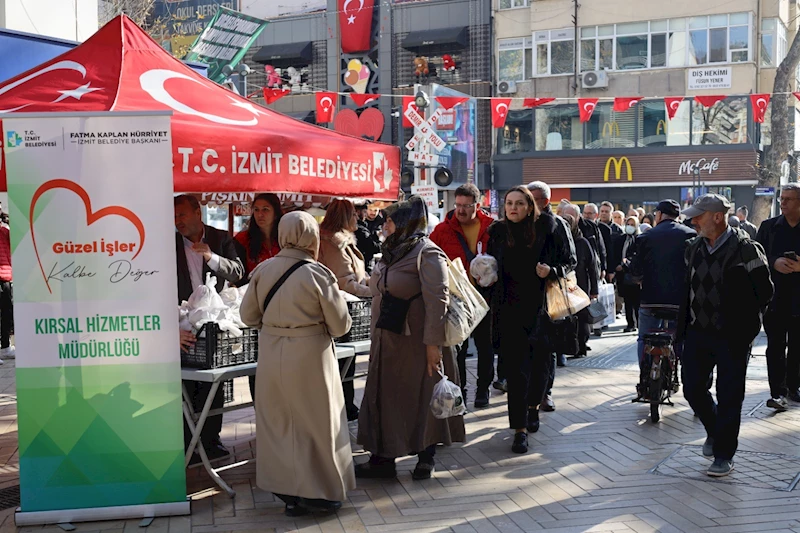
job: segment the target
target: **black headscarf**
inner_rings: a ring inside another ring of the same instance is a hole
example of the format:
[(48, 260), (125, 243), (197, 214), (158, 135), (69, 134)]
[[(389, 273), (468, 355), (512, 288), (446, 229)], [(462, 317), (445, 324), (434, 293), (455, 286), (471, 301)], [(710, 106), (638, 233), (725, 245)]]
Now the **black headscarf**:
[(382, 262), (388, 265), (392, 265), (409, 253), (426, 234), (427, 226), (427, 209), (423, 200), (418, 196), (412, 195), (406, 201), (398, 202), (385, 209), (386, 216), (394, 222), (396, 229), (394, 233), (386, 239), (382, 246)]

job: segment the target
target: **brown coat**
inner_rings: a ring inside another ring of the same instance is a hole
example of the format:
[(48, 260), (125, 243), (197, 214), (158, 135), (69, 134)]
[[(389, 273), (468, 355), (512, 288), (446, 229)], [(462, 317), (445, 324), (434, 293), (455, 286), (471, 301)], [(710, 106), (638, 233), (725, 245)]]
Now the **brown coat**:
[(284, 248), (277, 256), (261, 264), (255, 270), (240, 308), (242, 320), (251, 327), (261, 327), (256, 387), (257, 485), (264, 491), (308, 498), (341, 501), (346, 500), (346, 492), (356, 487), (339, 369), (331, 338), (342, 335), (350, 329), (351, 321), (346, 304), (331, 272), (318, 263), (303, 266), (293, 273), (275, 295), (265, 314), (262, 308), (266, 295), (281, 275), (299, 259), (312, 260), (311, 256), (301, 250)]
[[(461, 416), (444, 420), (434, 419), (429, 406), (434, 385), (442, 378), (437, 374), (429, 378), (427, 371), (426, 345), (442, 346), (444, 342), (445, 316), (448, 300), (447, 276), (445, 256), (441, 249), (426, 238), (389, 269), (388, 290), (394, 296), (408, 300), (422, 291), (422, 296), (411, 303), (407, 318), (407, 335), (400, 335), (374, 327), (380, 312), (386, 266), (380, 262), (373, 271), (370, 285), (374, 297), (372, 308), (372, 341), (368, 374), (359, 419), (358, 443), (375, 455), (389, 458), (406, 456), (423, 450), (430, 445), (442, 443), (447, 445), (465, 440), (464, 420)], [(443, 348), (445, 374), (458, 385), (458, 373), (453, 350)], [(417, 271), (417, 257), (421, 252), (421, 265)]]
[(356, 247), (355, 236), (351, 232), (342, 231), (332, 234), (323, 230), (320, 234), (320, 244), (318, 261), (328, 267), (337, 278), (339, 289), (362, 298), (370, 298), (371, 294), (366, 273), (364, 257)]

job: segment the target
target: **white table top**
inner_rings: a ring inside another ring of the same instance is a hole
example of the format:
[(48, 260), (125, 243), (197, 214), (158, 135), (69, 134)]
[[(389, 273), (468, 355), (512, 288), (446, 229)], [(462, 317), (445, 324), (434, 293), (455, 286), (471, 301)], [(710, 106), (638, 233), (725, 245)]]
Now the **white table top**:
[[(256, 362), (211, 369), (203, 369), (181, 368), (181, 379), (185, 380), (210, 383), (218, 381), (224, 381), (243, 376), (255, 375), (257, 364)], [(356, 355), (357, 351), (348, 344), (342, 345), (336, 345), (336, 353), (337, 359), (344, 359)]]

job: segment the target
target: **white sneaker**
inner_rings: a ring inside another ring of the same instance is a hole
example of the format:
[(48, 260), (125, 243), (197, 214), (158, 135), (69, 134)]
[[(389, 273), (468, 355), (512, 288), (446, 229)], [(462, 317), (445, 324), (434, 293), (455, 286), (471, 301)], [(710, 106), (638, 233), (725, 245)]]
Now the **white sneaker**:
[(11, 359), (15, 358), (15, 346), (10, 346), (7, 348), (0, 349), (0, 357), (11, 358)]

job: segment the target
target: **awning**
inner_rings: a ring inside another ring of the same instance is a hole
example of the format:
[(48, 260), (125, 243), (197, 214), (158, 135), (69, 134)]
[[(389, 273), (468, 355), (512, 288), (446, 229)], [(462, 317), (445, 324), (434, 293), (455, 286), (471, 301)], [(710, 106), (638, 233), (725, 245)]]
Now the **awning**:
[(414, 31), (410, 32), (405, 38), (402, 45), (405, 49), (415, 50), (431, 46), (448, 45), (452, 45), (459, 48), (465, 48), (468, 42), (467, 31), (467, 27), (452, 27), (449, 28)]
[(264, 64), (269, 64), (279, 68), (285, 68), (291, 66), (301, 66), (310, 64), (313, 58), (312, 49), (312, 44), (310, 41), (302, 42), (262, 46), (253, 56), (253, 61)]

